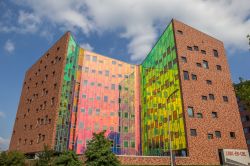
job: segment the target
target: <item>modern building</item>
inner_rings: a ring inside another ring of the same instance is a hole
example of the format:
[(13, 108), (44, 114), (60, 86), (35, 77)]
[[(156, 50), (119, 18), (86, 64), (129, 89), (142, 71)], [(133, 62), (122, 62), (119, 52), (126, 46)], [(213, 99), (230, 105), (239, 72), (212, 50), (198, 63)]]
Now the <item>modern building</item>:
[[(224, 47), (222, 42), (185, 24), (173, 19), (145, 59), (140, 65), (134, 65), (110, 58), (91, 52), (79, 47), (69, 32), (56, 42), (26, 73), (9, 150), (20, 150), (26, 153), (35, 153), (43, 150), (44, 143), (56, 151), (73, 150), (82, 155), (86, 149), (88, 140), (92, 138), (92, 133), (106, 130), (106, 136), (113, 142), (112, 151), (120, 156), (123, 163), (143, 162), (154, 161), (154, 157), (143, 158), (138, 156), (158, 156), (158, 160), (164, 164), (169, 158), (159, 156), (169, 156), (171, 150), (177, 156), (181, 156), (176, 159), (178, 164), (214, 165), (222, 163), (239, 163), (244, 160), (226, 158), (228, 155), (244, 157), (248, 156), (247, 146), (245, 141), (235, 95), (232, 84)], [(135, 154), (133, 159), (124, 157)]]

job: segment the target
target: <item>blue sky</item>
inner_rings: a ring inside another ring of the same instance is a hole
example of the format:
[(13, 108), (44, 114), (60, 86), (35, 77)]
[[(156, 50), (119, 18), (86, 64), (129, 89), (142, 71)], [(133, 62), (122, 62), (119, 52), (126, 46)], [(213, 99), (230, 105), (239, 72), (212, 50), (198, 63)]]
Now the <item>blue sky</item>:
[(6, 149), (10, 139), (18, 104), (25, 72), (51, 45), (67, 31), (70, 30), (79, 44), (83, 47), (104, 55), (132, 63), (139, 63), (143, 60), (166, 26), (170, 22), (171, 18), (175, 18), (208, 34), (223, 41), (225, 45), (233, 81), (237, 82), (239, 76), (250, 80), (250, 53), (246, 34), (250, 32), (250, 1), (246, 0), (233, 1), (223, 0), (213, 0), (209, 1), (203, 0), (198, 1), (194, 0), (187, 1), (181, 0), (107, 0), (105, 2), (101, 0), (60, 0), (60, 2), (53, 0), (34, 1), (30, 0), (0, 0), (0, 73), (1, 77), (0, 86), (0, 149)]

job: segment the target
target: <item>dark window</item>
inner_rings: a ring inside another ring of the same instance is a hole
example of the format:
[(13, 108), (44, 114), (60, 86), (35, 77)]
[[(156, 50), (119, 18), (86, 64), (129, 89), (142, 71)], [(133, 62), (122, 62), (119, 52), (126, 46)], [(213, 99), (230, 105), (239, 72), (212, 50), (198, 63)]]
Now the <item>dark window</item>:
[(202, 96), (202, 100), (207, 100), (207, 96)]
[(55, 97), (52, 97), (51, 100), (51, 105), (53, 106), (55, 103)]
[(209, 98), (210, 100), (214, 100), (215, 99), (214, 94), (209, 94)]
[(212, 112), (212, 118), (217, 118), (218, 117), (217, 112)]
[(214, 57), (218, 57), (219, 55), (218, 56), (218, 51), (214, 49), (213, 51)]
[(203, 117), (202, 113), (197, 113), (197, 118), (203, 118)]
[(206, 51), (205, 50), (201, 50), (202, 55), (203, 54), (206, 54)]
[(97, 56), (93, 56), (92, 59), (93, 62), (96, 62), (97, 60)]
[(220, 65), (216, 65), (217, 70), (220, 70), (221, 72), (222, 69)]
[(212, 83), (212, 81), (210, 80), (206, 80), (206, 83), (209, 85), (213, 84)]
[(247, 139), (247, 144), (250, 145), (250, 139)]
[(189, 80), (189, 75), (188, 71), (183, 71), (184, 76), (184, 80)]
[(228, 97), (227, 96), (223, 96), (223, 100), (224, 102), (228, 102)]
[(250, 129), (249, 131), (249, 127), (244, 127), (246, 128), (243, 128), (245, 134), (249, 133)]
[(208, 134), (208, 139), (213, 139), (213, 134)]
[(179, 30), (177, 30), (177, 33), (182, 35), (183, 33), (183, 31)]
[(207, 69), (209, 68), (208, 63), (207, 61), (203, 60), (203, 67)]
[(181, 57), (182, 62), (187, 63), (187, 58), (185, 57)]
[(197, 75), (193, 74), (192, 75), (192, 80), (197, 80)]
[(201, 67), (201, 63), (196, 63), (197, 67)]
[(190, 129), (190, 132), (191, 136), (197, 136), (197, 132), (196, 129)]
[(188, 107), (188, 116), (190, 117), (194, 117), (194, 114), (193, 107)]
[(194, 50), (196, 51), (200, 51), (199, 50), (198, 46), (194, 46)]
[(231, 138), (235, 139), (236, 137), (235, 132), (230, 132), (230, 138)]
[(108, 102), (108, 96), (104, 96), (104, 102)]
[(187, 45), (187, 50), (188, 50), (192, 51), (192, 47), (188, 46)]
[(221, 132), (219, 131), (215, 131), (215, 135), (217, 138), (221, 138)]

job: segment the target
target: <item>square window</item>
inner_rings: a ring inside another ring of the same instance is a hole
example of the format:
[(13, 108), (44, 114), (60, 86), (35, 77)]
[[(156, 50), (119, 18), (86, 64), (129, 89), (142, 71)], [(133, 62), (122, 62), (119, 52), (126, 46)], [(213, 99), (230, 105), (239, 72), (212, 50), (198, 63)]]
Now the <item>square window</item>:
[(124, 132), (128, 133), (126, 132), (128, 132), (128, 127), (126, 126), (124, 126)]
[(181, 59), (183, 63), (187, 63), (187, 58), (185, 57), (181, 57)]
[(219, 55), (218, 56), (218, 51), (214, 49), (213, 51), (214, 57), (218, 57)]
[(89, 61), (90, 59), (90, 55), (85, 55), (85, 59)]
[(96, 115), (99, 115), (100, 113), (100, 109), (98, 107), (96, 110)]
[(196, 51), (200, 51), (199, 50), (198, 46), (194, 46), (194, 50)]
[(111, 84), (111, 90), (115, 90), (115, 84)]
[(102, 71), (98, 71), (98, 74), (101, 75), (102, 75)]
[(217, 70), (221, 71), (222, 69), (220, 65), (216, 65)]
[(213, 134), (208, 134), (208, 139), (213, 139)]
[(88, 109), (88, 114), (91, 115), (92, 115), (92, 113), (93, 109), (91, 108)]
[(132, 148), (135, 148), (135, 142), (133, 141), (131, 141), (130, 144)]
[(79, 122), (79, 128), (82, 129), (84, 128), (84, 126), (83, 122)]
[(206, 53), (206, 51), (205, 50), (201, 50), (201, 53), (205, 55)]
[(227, 96), (223, 96), (223, 100), (224, 102), (228, 102), (228, 97)]
[(221, 138), (221, 132), (219, 131), (215, 131), (215, 134), (216, 138)]
[(188, 107), (188, 116), (190, 117), (194, 117), (194, 114), (193, 107)]
[(88, 84), (88, 80), (84, 80), (84, 85), (86, 86)]
[(198, 67), (201, 67), (201, 63), (196, 63), (197, 68)]
[(214, 94), (209, 94), (209, 98), (210, 100), (214, 100), (215, 99)]
[(210, 80), (206, 80), (206, 82), (208, 85), (212, 85), (212, 81)]
[(85, 109), (83, 108), (81, 108), (81, 112), (84, 113), (85, 113)]
[(250, 145), (250, 139), (247, 139), (247, 144)]
[(96, 62), (97, 60), (97, 56), (93, 56), (92, 59), (93, 62)]
[(183, 71), (184, 76), (184, 80), (189, 80), (189, 75), (188, 71)]
[(192, 47), (188, 46), (187, 45), (187, 50), (188, 50), (192, 51)]
[(104, 96), (104, 102), (108, 102), (108, 96)]
[(197, 132), (196, 129), (190, 129), (190, 132), (191, 136), (197, 136)]
[(183, 31), (179, 30), (177, 30), (177, 33), (182, 35), (183, 33)]
[(96, 100), (100, 100), (102, 98), (100, 96), (96, 96)]
[(197, 80), (197, 75), (193, 74), (192, 75), (192, 80)]
[(124, 115), (125, 118), (128, 118), (128, 112), (125, 112)]
[(244, 127), (246, 128), (243, 128), (245, 134), (249, 133), (249, 131), (250, 131), (248, 127)]
[(230, 132), (230, 138), (235, 139), (236, 137), (235, 132)]
[(203, 117), (202, 113), (197, 113), (197, 118), (203, 118)]
[(124, 141), (124, 147), (127, 148), (128, 148), (128, 141)]
[(107, 69), (105, 72), (105, 76), (109, 76), (109, 71)]
[(115, 65), (116, 63), (116, 61), (112, 61), (112, 64)]
[(218, 118), (217, 112), (212, 112), (212, 118)]
[(86, 94), (82, 94), (82, 98), (85, 98), (85, 100), (87, 96), (86, 95)]
[(202, 96), (202, 100), (207, 100), (207, 96)]
[(207, 69), (209, 68), (208, 63), (207, 61), (203, 60), (203, 66), (206, 70)]

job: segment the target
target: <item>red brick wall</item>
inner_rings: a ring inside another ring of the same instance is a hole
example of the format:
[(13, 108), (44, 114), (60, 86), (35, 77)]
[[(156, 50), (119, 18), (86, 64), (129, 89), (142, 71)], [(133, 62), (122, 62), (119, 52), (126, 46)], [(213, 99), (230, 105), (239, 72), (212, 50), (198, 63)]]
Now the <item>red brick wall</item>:
[[(43, 150), (44, 143), (48, 145), (52, 148), (54, 147), (56, 123), (61, 91), (62, 79), (63, 79), (64, 71), (63, 71), (66, 61), (67, 45), (69, 38), (70, 33), (66, 33), (63, 37), (56, 42), (27, 72), (26, 73), (23, 86), (15, 122), (12, 136), (9, 149), (12, 150), (19, 150), (25, 153), (30, 153), (39, 151)], [(38, 118), (43, 119), (43, 124), (37, 124)], [(51, 98), (55, 96), (55, 101), (54, 105), (51, 105)], [(37, 144), (38, 135), (41, 134), (41, 140)], [(42, 95), (44, 88), (48, 93)], [(46, 136), (44, 140), (42, 140), (42, 135)], [(33, 140), (33, 144), (29, 145), (31, 140)], [(44, 123), (47, 115), (47, 123)], [(47, 76), (47, 80), (45, 80), (46, 74)], [(33, 125), (31, 130), (30, 125)], [(44, 102), (46, 102), (46, 108), (44, 103)], [(26, 144), (24, 143), (26, 138)], [(40, 105), (43, 107), (45, 108), (41, 108)], [(56, 87), (53, 85), (56, 84)]]
[[(183, 96), (183, 106), (185, 114), (185, 118), (188, 147), (188, 154), (190, 158), (189, 162), (193, 164), (219, 164), (218, 149), (224, 149), (228, 148), (237, 149), (247, 149), (243, 133), (235, 95), (232, 85), (229, 68), (223, 44), (222, 42), (176, 20), (173, 20), (174, 26), (177, 51), (181, 82), (181, 89)], [(203, 59), (209, 62), (209, 70), (202, 67), (197, 67), (196, 64), (198, 62), (202, 64)], [(187, 108), (189, 106), (193, 107), (195, 115), (193, 118), (188, 117)], [(196, 129), (198, 133), (196, 137), (190, 135), (190, 129)], [(184, 80), (183, 71), (188, 71), (190, 80)], [(221, 138), (215, 138), (215, 131), (221, 131)], [(230, 138), (229, 133), (234, 131), (237, 137), (234, 139)], [(217, 112), (219, 118), (212, 118), (211, 113), (213, 112)], [(219, 54), (218, 58), (214, 57), (213, 49), (217, 50)], [(210, 93), (215, 95), (215, 100), (210, 100), (208, 96)], [(203, 101), (201, 98), (202, 94), (208, 97), (207, 101)], [(207, 134), (209, 133), (213, 134), (213, 139), (209, 140)], [(181, 58), (182, 56), (187, 58), (187, 63), (182, 62)], [(221, 65), (222, 69), (221, 71), (216, 70), (216, 65)], [(197, 75), (197, 80), (192, 80), (191, 74)], [(222, 96), (228, 96), (228, 102), (224, 102)], [(202, 113), (203, 118), (197, 118), (196, 113)], [(207, 85), (206, 80), (212, 80), (212, 85)], [(198, 46), (199, 51), (194, 51), (194, 46)], [(193, 47), (192, 51), (188, 50), (187, 46)], [(206, 50), (206, 55), (202, 54), (201, 50)], [(178, 30), (182, 30), (182, 34), (178, 33)]]

